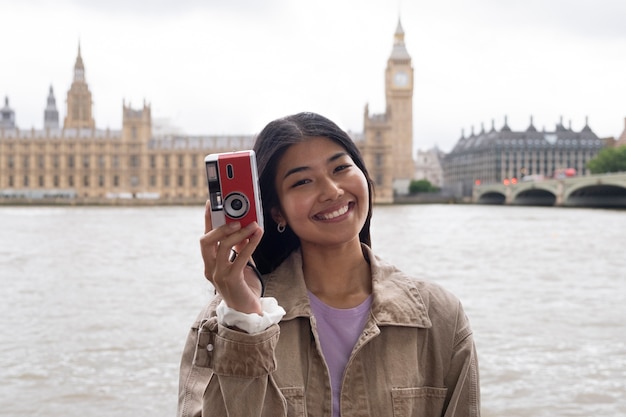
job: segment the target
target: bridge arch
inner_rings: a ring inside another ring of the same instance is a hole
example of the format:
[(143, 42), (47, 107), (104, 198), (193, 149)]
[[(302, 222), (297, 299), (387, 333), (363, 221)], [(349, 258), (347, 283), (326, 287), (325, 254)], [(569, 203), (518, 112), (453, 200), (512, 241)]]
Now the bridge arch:
[(534, 188), (522, 190), (516, 193), (513, 197), (511, 204), (514, 205), (522, 205), (545, 206), (554, 206), (557, 201), (557, 197), (552, 191), (539, 187), (538, 188)]
[(512, 192), (510, 200), (510, 204), (515, 205), (553, 206), (557, 204), (558, 187), (559, 187), (558, 183), (540, 181), (542, 182), (521, 182)]
[(572, 185), (564, 190), (563, 199), (563, 205), (577, 207), (590, 207), (605, 208), (626, 207), (626, 185), (617, 178), (609, 177), (604, 177), (581, 182)]
[(506, 202), (506, 195), (500, 192), (496, 191), (489, 191), (481, 194), (478, 198), (479, 199), (475, 202), (479, 204), (496, 205), (504, 205)]
[(472, 202), (482, 204), (529, 205), (558, 206), (596, 207), (617, 208), (626, 208), (626, 173), (622, 172), (557, 179), (548, 179), (540, 181), (532, 181), (506, 185), (495, 183), (474, 186)]

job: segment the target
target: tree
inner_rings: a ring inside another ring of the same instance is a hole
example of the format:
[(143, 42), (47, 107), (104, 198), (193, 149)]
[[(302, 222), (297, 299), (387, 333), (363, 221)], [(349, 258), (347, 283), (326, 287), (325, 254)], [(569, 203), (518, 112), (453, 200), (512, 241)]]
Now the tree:
[(598, 154), (598, 155), (587, 163), (587, 167), (592, 174), (597, 174), (615, 172), (621, 172), (626, 171), (626, 145), (613, 148), (603, 148)]
[(439, 189), (433, 186), (429, 181), (425, 179), (419, 180), (412, 180), (409, 186), (409, 193), (412, 194), (435, 192), (439, 191)]

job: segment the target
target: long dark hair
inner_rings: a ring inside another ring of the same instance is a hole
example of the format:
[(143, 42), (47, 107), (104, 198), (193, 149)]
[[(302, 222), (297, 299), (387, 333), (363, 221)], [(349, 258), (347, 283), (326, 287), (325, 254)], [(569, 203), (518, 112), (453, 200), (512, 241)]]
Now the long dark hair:
[(372, 212), (374, 184), (369, 175), (359, 150), (350, 137), (332, 121), (318, 114), (308, 112), (304, 112), (278, 119), (271, 122), (263, 129), (257, 137), (254, 147), (256, 153), (261, 193), (263, 203), (264, 225), (264, 235), (253, 256), (258, 269), (263, 273), (271, 272), (286, 259), (291, 252), (300, 246), (299, 238), (295, 234), (288, 226), (283, 233), (279, 233), (271, 212), (272, 208), (281, 206), (275, 186), (275, 179), (278, 162), (290, 146), (304, 141), (312, 137), (325, 137), (337, 143), (346, 150), (356, 165), (363, 173), (368, 183), (369, 197), (369, 204), (367, 218), (359, 234), (360, 241), (371, 247), (370, 226)]

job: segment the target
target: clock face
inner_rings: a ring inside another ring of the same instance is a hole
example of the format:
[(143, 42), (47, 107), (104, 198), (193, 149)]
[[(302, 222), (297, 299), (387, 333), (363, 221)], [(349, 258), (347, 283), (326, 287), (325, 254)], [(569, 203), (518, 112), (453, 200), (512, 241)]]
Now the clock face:
[(409, 80), (408, 74), (406, 72), (402, 71), (397, 71), (394, 75), (394, 85), (396, 86), (403, 87), (407, 85)]

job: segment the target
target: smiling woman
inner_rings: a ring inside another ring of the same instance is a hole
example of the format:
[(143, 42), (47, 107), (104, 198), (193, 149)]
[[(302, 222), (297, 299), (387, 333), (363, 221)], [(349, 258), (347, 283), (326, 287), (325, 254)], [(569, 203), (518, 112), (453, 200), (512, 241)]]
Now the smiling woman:
[[(277, 166), (276, 187), (280, 205), (271, 208), (273, 218), (276, 223), (289, 226), (299, 238), (301, 246), (326, 247), (330, 250), (339, 251), (344, 244), (360, 245), (358, 235), (368, 216), (369, 210), (369, 197), (368, 184), (364, 174), (354, 163), (348, 153), (343, 150), (342, 146), (324, 137), (316, 137), (289, 147)], [(341, 254), (335, 251), (335, 256)], [(304, 249), (303, 253), (310, 253)]]
[[(349, 412), (360, 415), (451, 416), (479, 416), (480, 394), (476, 353), (471, 329), (458, 299), (438, 285), (416, 280), (376, 256), (370, 247), (373, 186), (361, 155), (349, 136), (330, 120), (314, 113), (302, 113), (272, 121), (259, 135), (255, 144), (264, 209), (264, 226), (224, 225), (213, 229), (209, 214), (205, 214), (206, 228), (200, 244), (207, 278), (213, 283), (218, 293), (192, 326), (183, 355), (180, 374), (179, 416), (292, 416), (319, 415), (338, 417)], [(253, 261), (264, 274), (265, 294), (260, 297), (254, 269), (246, 266)], [(234, 247), (240, 255), (234, 260), (228, 256)]]

